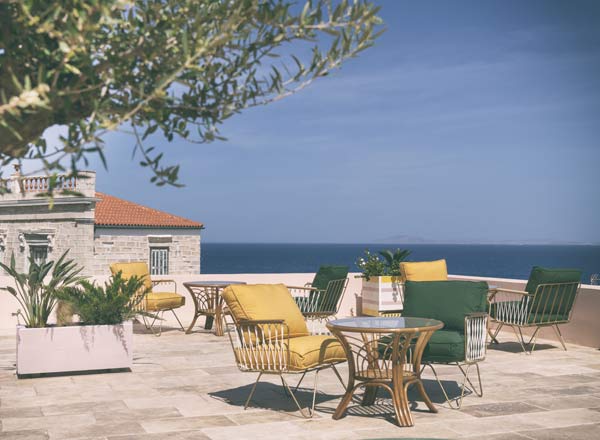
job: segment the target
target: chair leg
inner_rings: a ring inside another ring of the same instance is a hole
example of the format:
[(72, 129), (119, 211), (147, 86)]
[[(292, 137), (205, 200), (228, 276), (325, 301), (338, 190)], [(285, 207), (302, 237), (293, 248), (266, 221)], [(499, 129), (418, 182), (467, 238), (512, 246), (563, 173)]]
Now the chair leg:
[(554, 324), (552, 327), (557, 335), (561, 344), (562, 344), (564, 350), (567, 351), (567, 349), (566, 345), (559, 328), (558, 325), (559, 324)]
[(294, 389), (294, 391), (297, 391), (306, 375), (306, 370), (302, 375), (300, 379)]
[(331, 365), (331, 366), (338, 379), (342, 385), (343, 388), (346, 389), (346, 385), (343, 380), (339, 372), (334, 364)]
[[(160, 319), (158, 314), (155, 314), (152, 320), (149, 325), (146, 316), (142, 316), (143, 322), (147, 330), (150, 330), (154, 335), (158, 337), (161, 336), (162, 332), (162, 323), (164, 314), (164, 310), (159, 312), (161, 316)], [(157, 319), (160, 320), (160, 324), (158, 332), (154, 330)]]
[(174, 310), (175, 309), (170, 309), (171, 313), (172, 312), (176, 319), (178, 323), (182, 330), (183, 331), (185, 332), (186, 330), (178, 317)]
[[(534, 332), (530, 339), (527, 343), (527, 345), (531, 345), (531, 348), (530, 351), (533, 352), (535, 348), (536, 342), (536, 337), (540, 329), (539, 325), (534, 331)], [(530, 344), (532, 344), (533, 341), (533, 345)]]
[[(463, 375), (463, 382), (461, 386), (461, 394), (456, 398), (450, 399), (435, 369), (432, 364), (425, 364), (430, 367), (438, 384), (439, 385), (450, 408), (457, 410), (461, 408), (465, 394), (467, 382), (470, 386), (470, 390), (480, 397), (482, 397), (483, 393), (482, 383), (480, 373), (479, 364), (475, 363), (479, 388), (479, 392), (473, 384), (469, 377), (469, 371), (472, 364), (467, 364), (465, 370), (461, 364), (457, 363), (457, 365)], [(454, 405), (451, 403), (454, 401)]]
[(524, 353), (527, 354), (531, 354), (530, 350), (529, 352), (528, 352), (525, 345), (525, 341), (521, 330), (519, 327), (511, 326), (521, 346)]
[(497, 338), (497, 336), (501, 329), (504, 325), (504, 323), (499, 323), (498, 327), (496, 328), (495, 332), (492, 333), (491, 329), (488, 329), (488, 333), (490, 337), (491, 338), (490, 343), (494, 343), (499, 344), (499, 342)]
[(246, 410), (249, 405), (249, 404), (254, 393), (258, 383), (263, 374), (261, 371), (258, 376), (255, 382), (247, 399), (244, 406), (244, 410)]
[(316, 377), (315, 380), (315, 387), (313, 391), (313, 405), (312, 410), (309, 408), (307, 412), (302, 408), (295, 395), (283, 377), (280, 373), (280, 377), (284, 387), (291, 397), (295, 404), (298, 408), (301, 414), (305, 418), (312, 418), (314, 409), (314, 404), (316, 397)]

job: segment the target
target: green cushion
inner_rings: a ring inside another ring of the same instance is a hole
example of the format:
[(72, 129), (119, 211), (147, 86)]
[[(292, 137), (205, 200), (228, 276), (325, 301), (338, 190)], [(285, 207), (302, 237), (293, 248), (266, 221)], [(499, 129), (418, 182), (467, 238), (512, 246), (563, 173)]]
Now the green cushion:
[[(319, 268), (311, 285), (315, 288), (326, 291), (330, 281), (343, 279), (347, 278), (349, 271), (349, 266), (342, 266), (326, 265)], [(335, 285), (338, 289), (333, 289), (333, 291), (327, 292), (327, 296), (321, 295), (316, 306), (316, 311), (324, 311), (325, 308), (334, 309), (339, 299), (343, 292), (343, 286)], [(313, 293), (311, 293), (312, 298)]]
[(442, 329), (433, 333), (423, 353), (422, 362), (440, 362), (444, 363), (465, 361), (465, 337), (463, 332)]
[[(530, 306), (530, 310), (538, 313), (550, 313), (566, 315), (568, 316), (574, 303), (577, 288), (569, 286), (563, 286), (552, 290), (548, 289), (543, 293), (540, 291), (534, 298)], [(581, 280), (582, 272), (575, 269), (552, 269), (537, 266), (533, 267), (527, 284), (525, 289), (528, 293), (532, 294), (536, 293), (539, 285), (543, 284), (566, 283), (579, 283)]]
[(418, 282), (406, 281), (404, 295), (403, 316), (423, 317), (440, 320), (444, 322), (446, 330), (457, 330), (464, 334), (464, 320), (466, 315), (475, 312), (487, 312), (487, 304), (488, 284), (483, 282), (459, 281), (454, 280), (450, 281), (434, 281)]
[(316, 274), (312, 283), (312, 287), (314, 287), (320, 290), (326, 290), (328, 283), (333, 280), (345, 279), (348, 276), (349, 268), (348, 266), (344, 266), (324, 265), (326, 266), (321, 266)]

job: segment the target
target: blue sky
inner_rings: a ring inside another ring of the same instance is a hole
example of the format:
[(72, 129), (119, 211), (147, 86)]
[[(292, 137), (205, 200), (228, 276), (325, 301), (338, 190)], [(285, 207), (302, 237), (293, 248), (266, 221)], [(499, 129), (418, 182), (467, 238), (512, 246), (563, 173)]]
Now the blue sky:
[(172, 162), (181, 163), (181, 177), (186, 188), (156, 188), (149, 183), (147, 172), (131, 161), (131, 138), (119, 135), (108, 136), (109, 173), (98, 169), (98, 190), (206, 223), (203, 240), (235, 242), (371, 242), (385, 240), (402, 242), (419, 240), (453, 242), (600, 242), (600, 1), (405, 1), (383, 0), (381, 14), (388, 29), (373, 48), (347, 63), (332, 76), (321, 79), (300, 94), (265, 107), (249, 110), (227, 121), (221, 131), (229, 141), (203, 145), (154, 139)]

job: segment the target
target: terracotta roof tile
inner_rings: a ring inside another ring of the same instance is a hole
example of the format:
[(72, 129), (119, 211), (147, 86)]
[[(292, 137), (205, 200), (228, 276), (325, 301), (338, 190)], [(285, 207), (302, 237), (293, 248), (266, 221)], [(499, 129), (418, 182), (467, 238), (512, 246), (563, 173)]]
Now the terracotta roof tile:
[(96, 203), (95, 214), (95, 224), (101, 226), (123, 226), (179, 228), (203, 228), (202, 223), (197, 222), (161, 211), (154, 209), (102, 193), (96, 192), (96, 197), (100, 200)]

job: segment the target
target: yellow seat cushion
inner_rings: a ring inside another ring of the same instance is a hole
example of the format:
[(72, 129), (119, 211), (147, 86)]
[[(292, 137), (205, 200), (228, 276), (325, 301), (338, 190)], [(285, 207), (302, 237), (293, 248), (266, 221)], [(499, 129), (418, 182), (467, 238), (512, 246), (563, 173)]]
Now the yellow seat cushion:
[(128, 262), (126, 263), (115, 263), (110, 265), (110, 268), (112, 275), (116, 275), (118, 272), (122, 272), (123, 279), (127, 279), (133, 276), (136, 276), (144, 279), (144, 285), (148, 291), (152, 289), (152, 284), (147, 263), (143, 262)]
[(284, 320), (287, 327), (285, 337), (291, 338), (310, 335), (304, 317), (286, 286), (282, 284), (256, 284), (254, 285), (231, 285), (224, 289), (222, 296), (236, 322), (247, 320)]
[[(237, 362), (251, 369), (263, 371), (280, 371), (284, 370), (295, 371), (301, 371), (321, 365), (346, 361), (347, 359), (343, 347), (336, 338), (325, 335), (314, 335), (312, 336), (304, 336), (286, 339), (282, 347), (266, 344), (250, 349), (236, 349), (235, 353)], [(289, 363), (285, 356), (289, 347)]]
[(335, 337), (324, 335), (313, 335), (293, 338), (289, 339), (290, 359), (290, 369), (301, 370), (314, 367), (318, 365), (329, 363), (339, 362), (347, 360), (343, 347)]
[(400, 262), (400, 268), (404, 281), (444, 281), (448, 280), (447, 266), (445, 258), (436, 261), (416, 262)]
[(146, 304), (146, 311), (154, 311), (167, 310), (177, 308), (183, 306), (185, 303), (185, 297), (176, 293), (172, 292), (150, 292), (145, 296)]

